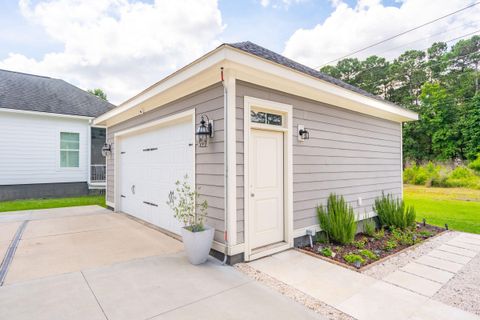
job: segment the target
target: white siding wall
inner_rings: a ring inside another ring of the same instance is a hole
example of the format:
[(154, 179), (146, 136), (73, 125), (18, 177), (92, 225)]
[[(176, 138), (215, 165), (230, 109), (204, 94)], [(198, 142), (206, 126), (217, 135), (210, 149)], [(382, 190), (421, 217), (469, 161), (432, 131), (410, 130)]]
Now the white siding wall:
[[(0, 112), (0, 185), (47, 183), (66, 182), (83, 182), (88, 180), (88, 135), (89, 125), (88, 120), (56, 117), (47, 115), (37, 115), (6, 112)], [(80, 134), (80, 159), (79, 168), (60, 168), (60, 132), (76, 132)]]

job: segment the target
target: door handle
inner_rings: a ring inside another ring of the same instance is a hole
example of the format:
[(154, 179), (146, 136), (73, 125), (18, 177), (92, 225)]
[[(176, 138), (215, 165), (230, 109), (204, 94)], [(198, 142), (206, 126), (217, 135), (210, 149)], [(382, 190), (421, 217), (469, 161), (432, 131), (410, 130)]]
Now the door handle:
[(251, 193), (251, 197), (255, 197), (255, 194), (253, 193)]
[(131, 190), (132, 194), (135, 194), (135, 185), (132, 185)]

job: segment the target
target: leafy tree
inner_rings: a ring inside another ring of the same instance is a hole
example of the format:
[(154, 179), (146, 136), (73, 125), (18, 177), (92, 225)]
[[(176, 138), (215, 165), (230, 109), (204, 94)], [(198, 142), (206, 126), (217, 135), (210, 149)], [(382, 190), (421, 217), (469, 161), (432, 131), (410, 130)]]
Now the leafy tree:
[(463, 118), (462, 125), (462, 132), (465, 142), (465, 154), (466, 158), (470, 160), (474, 160), (479, 153), (480, 155), (480, 93), (477, 93), (472, 100), (468, 103), (465, 114)]
[(107, 96), (106, 94), (103, 90), (99, 88), (94, 88), (96, 89), (92, 89), (86, 90), (90, 93), (104, 100), (109, 101), (107, 100)]
[(420, 97), (422, 104), (422, 125), (425, 129), (427, 135), (431, 136), (431, 148), (432, 156), (439, 160), (448, 160), (453, 159), (460, 155), (458, 141), (459, 136), (458, 119), (454, 104), (452, 97), (448, 94), (446, 89), (441, 87), (439, 83), (427, 83), (423, 85)]
[(419, 121), (403, 124), (404, 159), (419, 162), (428, 160), (473, 159), (480, 151), (480, 36), (474, 36), (469, 39), (460, 40), (450, 48), (443, 42), (434, 43), (426, 51), (408, 50), (392, 61), (387, 61), (384, 57), (370, 56), (363, 60), (350, 58), (339, 61), (336, 65), (323, 67), (321, 71), (409, 109), (419, 113)]

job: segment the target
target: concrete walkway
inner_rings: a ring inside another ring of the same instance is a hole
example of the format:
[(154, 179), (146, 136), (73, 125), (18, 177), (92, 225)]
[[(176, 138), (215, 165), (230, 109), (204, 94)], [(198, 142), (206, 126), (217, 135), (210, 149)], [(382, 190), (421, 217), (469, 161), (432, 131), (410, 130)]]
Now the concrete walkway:
[(343, 312), (359, 320), (388, 319), (430, 319), (434, 320), (467, 319), (480, 319), (476, 315), (434, 300), (432, 296), (476, 255), (480, 253), (480, 236), (467, 234), (460, 234), (445, 244), (416, 259), (399, 270), (389, 274), (380, 280), (336, 265), (294, 250), (285, 252), (249, 263), (250, 266)]
[(34, 319), (38, 320), (65, 319), (73, 320), (118, 319), (138, 320), (151, 319), (320, 319), (322, 318), (303, 306), (252, 280), (231, 267), (222, 265), (212, 257), (205, 265), (195, 266), (188, 263), (180, 242), (125, 216), (94, 206), (0, 214), (0, 262), (22, 220), (28, 222), (8, 272), (5, 285), (0, 287), (0, 319)]

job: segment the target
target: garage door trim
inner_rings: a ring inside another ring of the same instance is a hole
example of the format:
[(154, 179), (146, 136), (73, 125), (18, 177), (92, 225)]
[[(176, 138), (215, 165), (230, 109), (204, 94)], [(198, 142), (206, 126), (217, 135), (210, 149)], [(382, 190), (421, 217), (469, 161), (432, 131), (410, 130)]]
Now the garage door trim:
[[(114, 201), (113, 205), (116, 212), (121, 211), (119, 198), (120, 200), (119, 173), (119, 161), (120, 151), (118, 147), (119, 138), (134, 134), (140, 131), (150, 129), (159, 126), (167, 126), (182, 122), (187, 119), (191, 119), (192, 129), (192, 138), (195, 142), (195, 108), (190, 110), (179, 113), (160, 119), (152, 121), (127, 129), (114, 133), (114, 138)], [(195, 166), (196, 168), (195, 155), (196, 153), (194, 149), (192, 162), (193, 166), (192, 171), (192, 185), (195, 186)], [(108, 182), (108, 175), (107, 180)]]

